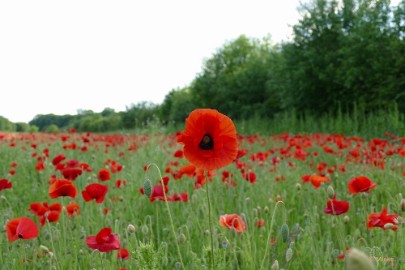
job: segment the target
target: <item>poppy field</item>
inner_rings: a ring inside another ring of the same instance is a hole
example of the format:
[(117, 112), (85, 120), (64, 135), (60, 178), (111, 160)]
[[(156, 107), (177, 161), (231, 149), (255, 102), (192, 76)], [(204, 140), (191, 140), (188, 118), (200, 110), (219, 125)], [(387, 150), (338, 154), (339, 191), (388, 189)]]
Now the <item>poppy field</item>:
[(0, 215), (2, 228), (0, 265), (2, 269), (280, 269), (405, 269), (405, 236), (404, 229), (405, 197), (405, 138), (387, 132), (378, 138), (365, 138), (340, 134), (297, 134), (285, 133), (268, 136), (239, 134), (231, 119), (215, 110), (200, 109), (192, 112), (186, 120), (185, 128), (174, 134), (113, 134), (79, 133), (74, 130), (64, 133), (0, 133)]

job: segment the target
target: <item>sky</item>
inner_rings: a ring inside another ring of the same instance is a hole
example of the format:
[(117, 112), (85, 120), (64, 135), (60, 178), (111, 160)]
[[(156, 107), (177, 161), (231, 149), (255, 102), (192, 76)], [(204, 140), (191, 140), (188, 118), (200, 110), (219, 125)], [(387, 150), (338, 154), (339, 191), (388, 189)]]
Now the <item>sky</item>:
[(213, 55), (225, 42), (229, 42), (242, 34), (254, 38), (262, 38), (270, 35), (272, 42), (277, 43), (291, 38), (292, 26), (298, 22), (299, 16), (297, 9), (300, 0), (199, 0), (169, 0), (132, 1), (75, 0), (65, 1), (21, 0), (21, 1), (0, 1), (0, 115), (14, 122), (28, 122), (38, 114), (76, 114), (78, 109), (87, 109), (99, 112), (108, 107), (121, 111), (140, 101), (148, 101), (160, 104), (168, 92), (173, 89), (189, 85), (201, 70), (205, 59)]

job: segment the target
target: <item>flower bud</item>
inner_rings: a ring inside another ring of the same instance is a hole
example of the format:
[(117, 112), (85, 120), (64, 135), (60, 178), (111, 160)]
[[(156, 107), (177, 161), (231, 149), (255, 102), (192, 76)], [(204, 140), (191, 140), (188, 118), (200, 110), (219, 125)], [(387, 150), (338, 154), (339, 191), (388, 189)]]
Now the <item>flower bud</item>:
[(329, 199), (333, 199), (333, 198), (335, 194), (335, 193), (334, 189), (332, 185), (329, 185), (327, 189), (327, 194)]
[(346, 269), (349, 270), (355, 270), (359, 269), (366, 270), (374, 270), (376, 269), (369, 256), (368, 256), (363, 252), (358, 249), (354, 248), (351, 248), (346, 255)]
[(186, 236), (182, 233), (180, 234), (179, 234), (177, 239), (178, 243), (185, 243), (187, 240)]
[(293, 254), (293, 250), (290, 248), (288, 248), (286, 252), (286, 262), (289, 262), (292, 258)]
[(150, 197), (152, 194), (152, 184), (150, 180), (149, 179), (145, 179), (143, 185), (144, 194), (148, 197)]
[(271, 267), (271, 270), (279, 270), (279, 265), (278, 260), (275, 260)]
[(348, 224), (350, 220), (349, 216), (345, 215), (343, 220), (345, 224)]
[(128, 224), (127, 228), (127, 232), (130, 233), (135, 233), (136, 231), (136, 229), (134, 225), (130, 224)]
[(405, 199), (403, 199), (405, 198), (401, 199), (400, 203), (400, 207), (401, 211), (405, 212)]
[(296, 183), (296, 185), (295, 186), (298, 191), (299, 191), (303, 188), (302, 187), (300, 183)]
[(147, 225), (142, 225), (141, 228), (142, 233), (145, 235), (149, 234), (149, 229)]
[(289, 229), (288, 225), (284, 223), (281, 227), (281, 232), (282, 240), (285, 244), (288, 240), (289, 236)]

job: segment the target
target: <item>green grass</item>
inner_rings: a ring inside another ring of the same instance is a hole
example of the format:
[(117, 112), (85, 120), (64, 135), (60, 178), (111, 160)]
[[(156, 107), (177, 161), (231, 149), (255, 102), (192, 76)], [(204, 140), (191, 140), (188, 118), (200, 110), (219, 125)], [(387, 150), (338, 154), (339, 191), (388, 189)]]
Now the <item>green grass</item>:
[[(60, 179), (60, 173), (55, 171), (51, 161), (56, 154), (64, 153), (68, 159), (75, 159), (89, 164), (93, 172), (84, 172), (74, 183), (80, 192), (75, 201), (80, 205), (81, 214), (73, 218), (62, 213), (58, 222), (44, 225), (36, 239), (9, 243), (4, 229), (0, 242), (0, 269), (117, 269), (121, 267), (135, 269), (181, 269), (176, 244), (178, 246), (186, 269), (210, 269), (210, 240), (208, 218), (208, 207), (205, 188), (194, 189), (194, 179), (184, 177), (180, 180), (169, 180), (169, 195), (188, 191), (190, 202), (169, 202), (170, 210), (174, 223), (175, 237), (171, 229), (168, 210), (163, 201), (150, 202), (147, 197), (139, 192), (145, 180), (144, 166), (154, 162), (163, 173), (168, 162), (176, 160), (182, 165), (187, 164), (185, 159), (175, 159), (172, 154), (181, 147), (175, 143), (174, 136), (162, 135), (116, 135), (114, 140), (96, 135), (91, 135), (87, 153), (76, 150), (63, 150), (60, 135), (21, 134), (14, 140), (16, 147), (10, 147), (11, 138), (0, 139), (0, 178), (6, 178), (13, 183), (13, 188), (0, 191), (0, 221), (3, 226), (11, 219), (26, 216), (38, 220), (28, 209), (33, 202), (57, 202), (64, 205), (73, 200), (69, 198), (50, 199), (48, 195), (48, 181), (54, 173)], [(391, 156), (385, 156), (386, 150), (404, 148), (400, 140), (387, 138), (388, 143), (382, 150), (385, 169), (362, 162), (347, 161), (348, 151), (356, 146), (357, 142), (350, 142), (348, 148), (339, 150), (334, 142), (325, 135), (302, 135), (313, 143), (304, 150), (311, 155), (303, 161), (280, 154), (280, 149), (288, 147), (288, 142), (274, 136), (264, 135), (256, 137), (243, 137), (240, 147), (248, 149), (248, 154), (240, 160), (248, 171), (254, 171), (258, 177), (256, 183), (252, 184), (245, 180), (234, 164), (218, 171), (209, 184), (213, 225), (214, 252), (216, 269), (262, 269), (269, 269), (276, 259), (282, 269), (344, 269), (344, 261), (337, 258), (347, 248), (357, 247), (372, 255), (391, 260), (378, 263), (378, 269), (405, 269), (405, 238), (404, 225), (400, 223), (397, 231), (366, 228), (367, 216), (373, 212), (380, 213), (383, 207), (387, 207), (389, 213), (404, 214), (400, 208), (400, 201), (405, 190), (404, 158), (397, 153)], [(92, 201), (85, 203), (80, 193), (89, 182), (100, 182), (96, 175), (99, 169), (104, 168), (106, 159), (112, 159), (125, 166), (122, 171), (112, 175), (112, 180), (105, 182), (110, 188), (104, 202), (100, 205)], [(85, 240), (87, 236), (96, 234), (104, 227), (111, 227), (119, 236), (122, 246), (132, 254), (128, 261), (119, 261), (116, 257), (116, 251), (102, 254), (87, 247)], [(383, 131), (399, 131), (402, 126), (394, 116), (390, 123), (384, 115), (376, 115), (373, 122), (367, 117), (357, 124), (344, 118), (333, 123), (336, 132), (353, 131), (364, 134), (368, 124), (371, 130), (387, 123), (393, 126)], [(293, 133), (311, 133), (311, 125), (317, 126), (319, 133), (330, 129), (327, 119), (319, 121), (309, 118), (295, 122), (287, 114), (285, 122), (281, 120), (268, 124), (278, 133), (298, 127)], [(316, 164), (326, 162), (329, 167), (345, 165), (346, 173), (338, 170), (327, 174), (332, 181), (316, 189), (309, 183), (304, 184), (300, 177), (306, 174), (316, 174)], [(339, 200), (347, 200), (350, 204), (349, 213), (339, 216), (330, 216), (323, 212), (328, 198), (327, 189), (329, 185), (333, 186)], [(346, 185), (350, 179), (363, 174), (378, 184), (369, 194), (349, 195)], [(238, 213), (247, 223), (247, 230), (241, 234), (220, 226), (218, 222), (220, 215)], [(50, 158), (45, 160), (45, 171), (35, 172), (36, 158), (31, 156), (34, 151), (40, 156), (45, 148), (49, 148)], [(236, 123), (239, 132), (247, 133), (267, 127), (259, 123)], [(221, 181), (221, 173), (224, 169), (233, 173), (237, 187), (229, 187)], [(261, 164), (250, 160), (250, 154), (269, 151), (269, 157)], [(82, 147), (84, 134), (70, 134), (69, 142), (74, 142)], [(159, 176), (157, 170), (151, 168), (147, 175), (154, 185), (158, 184)], [(282, 224), (288, 224), (290, 234), (284, 243), (281, 232)], [(127, 180), (127, 185), (119, 190), (113, 185), (116, 179)], [(323, 145), (329, 146), (342, 155), (327, 154), (323, 151)], [(12, 161), (19, 163), (14, 176), (8, 175)], [(41, 251), (40, 245), (46, 246), (54, 255), (50, 256)], [(365, 152), (370, 150), (367, 140), (359, 144)], [(263, 219), (267, 225), (260, 228), (256, 226), (258, 219)], [(134, 225), (137, 231), (133, 233), (127, 231), (128, 224)], [(138, 151), (128, 151), (128, 146), (137, 144)], [(277, 156), (281, 161), (274, 169), (273, 160)], [(287, 262), (286, 253), (289, 247), (293, 254)], [(30, 147), (31, 143), (37, 143), (37, 150)], [(275, 178), (282, 176), (286, 179), (277, 182)], [(276, 202), (277, 197), (282, 198), (283, 204)], [(102, 213), (105, 207), (109, 209), (109, 214)], [(302, 138), (294, 137), (302, 145)], [(348, 223), (343, 222), (346, 215), (349, 219)], [(295, 148), (290, 148), (293, 155)], [(122, 200), (114, 201), (119, 196)]]

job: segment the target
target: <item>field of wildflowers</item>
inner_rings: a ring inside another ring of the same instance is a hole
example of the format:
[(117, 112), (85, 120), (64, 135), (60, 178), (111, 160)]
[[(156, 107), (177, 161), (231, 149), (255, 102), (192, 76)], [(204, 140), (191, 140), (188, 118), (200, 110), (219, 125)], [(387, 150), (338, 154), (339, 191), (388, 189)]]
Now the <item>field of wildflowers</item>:
[(405, 238), (404, 227), (405, 199), (405, 138), (387, 133), (378, 138), (367, 139), (339, 134), (282, 134), (267, 136), (238, 134), (232, 120), (214, 110), (202, 109), (192, 112), (186, 121), (186, 129), (171, 135), (152, 133), (146, 135), (78, 133), (73, 130), (67, 133), (0, 133), (0, 208), (2, 229), (0, 265), (2, 269), (274, 269), (405, 269)]

